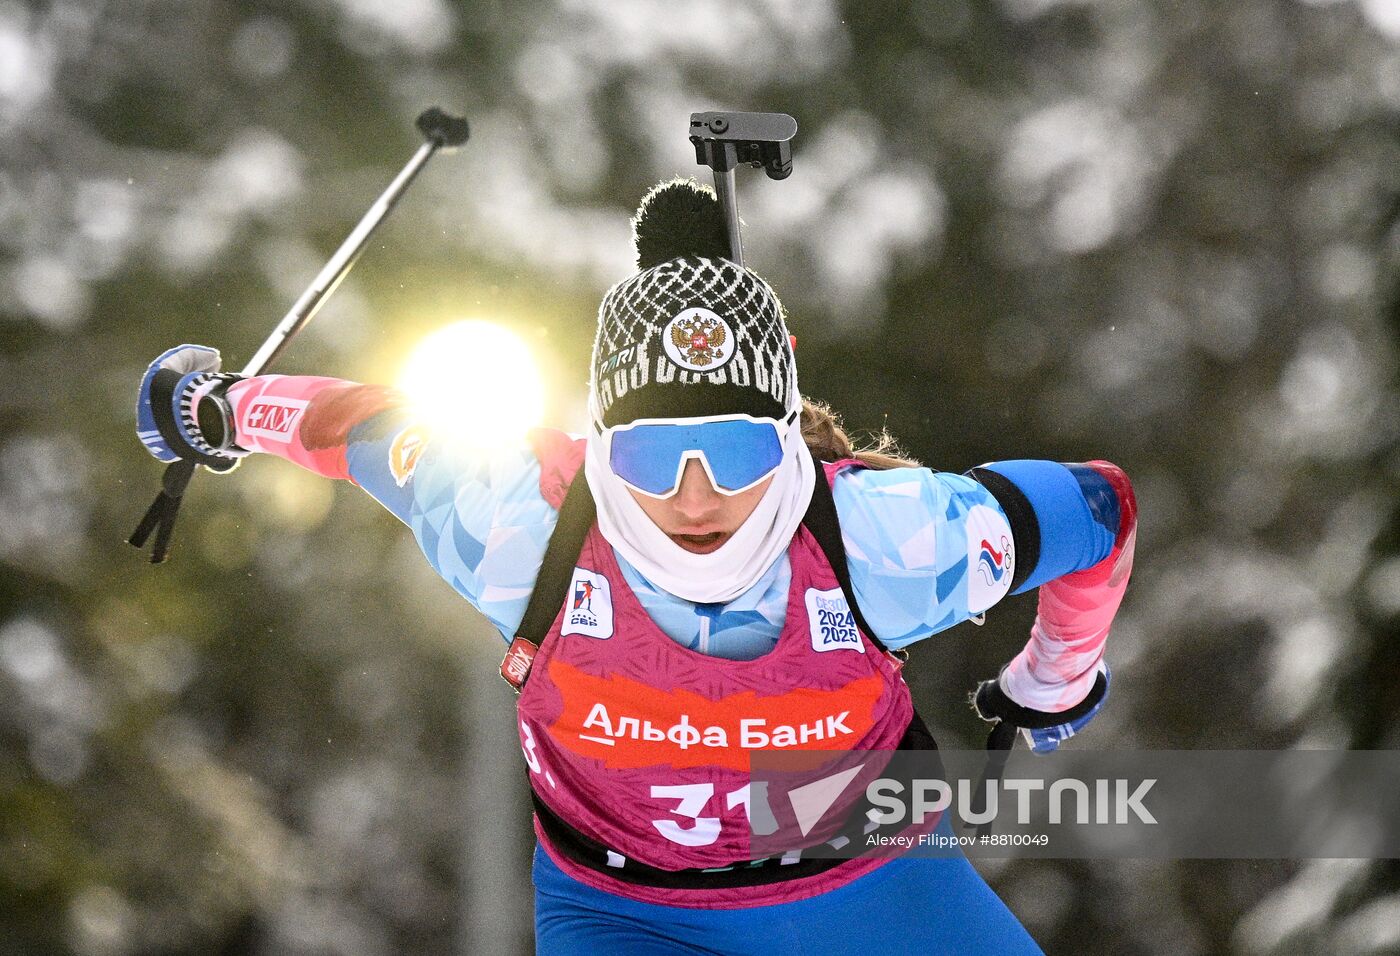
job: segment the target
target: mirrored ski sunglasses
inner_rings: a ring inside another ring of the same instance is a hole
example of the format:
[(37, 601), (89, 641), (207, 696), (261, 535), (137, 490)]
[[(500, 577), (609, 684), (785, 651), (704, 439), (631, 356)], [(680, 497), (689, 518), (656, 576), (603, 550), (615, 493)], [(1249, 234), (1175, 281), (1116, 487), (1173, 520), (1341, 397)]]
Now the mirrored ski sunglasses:
[(799, 415), (795, 411), (782, 421), (739, 414), (677, 420), (640, 420), (603, 430), (610, 468), (628, 487), (656, 499), (667, 499), (677, 492), (687, 460), (698, 459), (718, 493), (730, 496), (749, 490), (769, 477), (783, 461), (784, 440)]

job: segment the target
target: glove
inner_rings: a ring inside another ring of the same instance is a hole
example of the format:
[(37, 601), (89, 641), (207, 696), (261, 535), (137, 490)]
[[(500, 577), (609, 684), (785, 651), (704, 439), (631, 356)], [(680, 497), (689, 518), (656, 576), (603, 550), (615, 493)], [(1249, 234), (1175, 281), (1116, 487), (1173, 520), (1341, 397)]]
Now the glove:
[(138, 438), (154, 458), (167, 463), (182, 459), (201, 464), (216, 472), (230, 471), (247, 452), (233, 444), (232, 413), (225, 396), (228, 387), (243, 377), (219, 372), (221, 357), (216, 349), (195, 345), (182, 345), (166, 351), (148, 366), (140, 383), (136, 408), (136, 428)]
[[(1111, 674), (1106, 662), (1102, 662), (1094, 684), (1084, 699), (1074, 707), (1061, 712), (1047, 712), (1024, 707), (1011, 699), (1001, 686), (1000, 679), (982, 681), (972, 697), (973, 708), (983, 720), (994, 723), (1006, 723), (1006, 729), (1019, 728), (1032, 751), (1043, 754), (1056, 750), (1060, 743), (1081, 731), (1102, 708), (1107, 698)], [(1005, 737), (1008, 746), (1013, 737)]]

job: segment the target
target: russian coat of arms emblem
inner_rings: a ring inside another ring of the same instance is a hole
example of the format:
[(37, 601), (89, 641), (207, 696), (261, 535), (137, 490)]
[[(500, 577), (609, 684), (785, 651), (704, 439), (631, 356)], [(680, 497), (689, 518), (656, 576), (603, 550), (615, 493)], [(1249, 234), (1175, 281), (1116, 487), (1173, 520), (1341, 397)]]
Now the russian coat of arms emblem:
[(673, 319), (665, 333), (668, 354), (681, 366), (697, 371), (709, 370), (722, 366), (733, 353), (734, 345), (731, 331), (722, 318), (707, 309), (687, 309)]

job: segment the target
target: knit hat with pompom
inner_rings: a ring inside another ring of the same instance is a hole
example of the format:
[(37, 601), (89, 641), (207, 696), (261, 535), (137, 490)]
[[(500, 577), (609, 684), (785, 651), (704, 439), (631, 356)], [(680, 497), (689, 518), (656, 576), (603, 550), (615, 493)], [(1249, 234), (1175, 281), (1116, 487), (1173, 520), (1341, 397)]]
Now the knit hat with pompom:
[(729, 260), (725, 219), (713, 190), (694, 181), (678, 179), (658, 185), (645, 196), (633, 222), (639, 273), (611, 288), (602, 301), (591, 363), (590, 406), (596, 424), (606, 428), (640, 419), (693, 417), (740, 413), (781, 420), (799, 406), (794, 357), (781, 303), (765, 279)]

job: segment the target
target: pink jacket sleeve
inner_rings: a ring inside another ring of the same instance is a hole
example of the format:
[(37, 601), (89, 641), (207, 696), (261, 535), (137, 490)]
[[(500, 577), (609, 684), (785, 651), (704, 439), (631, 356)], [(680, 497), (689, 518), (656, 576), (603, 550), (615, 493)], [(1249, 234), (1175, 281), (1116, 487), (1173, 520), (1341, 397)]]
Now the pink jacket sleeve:
[(327, 477), (351, 479), (346, 458), (346, 448), (351, 428), (376, 414), (406, 404), (400, 392), (383, 386), (364, 385), (328, 377), (267, 375), (248, 378), (229, 387), (227, 396), (232, 409), (236, 444), (250, 451), (277, 455)]
[(1106, 478), (1119, 498), (1120, 526), (1110, 555), (1093, 566), (1046, 582), (1039, 587), (1037, 615), (1028, 643), (1001, 673), (1001, 686), (1011, 699), (1023, 706), (1052, 713), (1067, 710), (1082, 701), (1091, 688), (1102, 661), (1106, 639), (1127, 587), (1134, 556), (1137, 508), (1131, 485), (1121, 469), (1105, 461), (1087, 463)]

